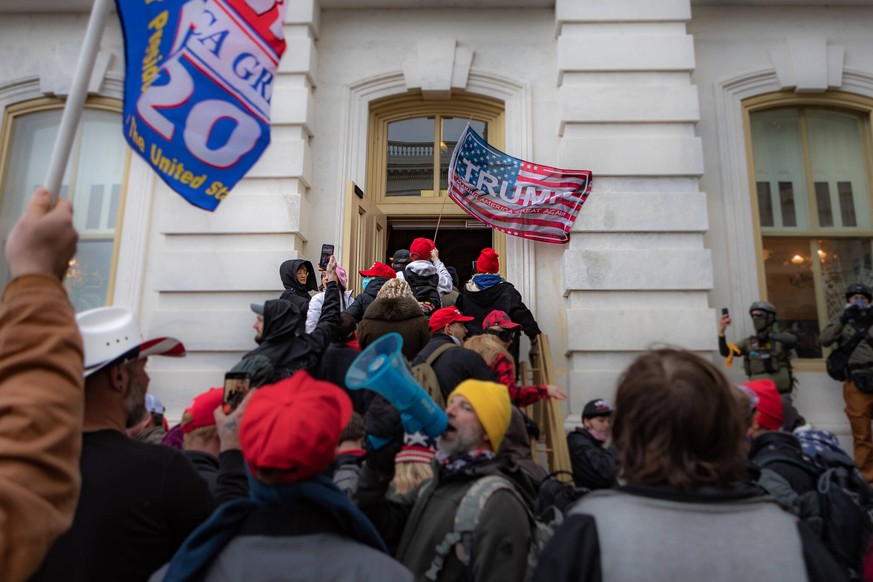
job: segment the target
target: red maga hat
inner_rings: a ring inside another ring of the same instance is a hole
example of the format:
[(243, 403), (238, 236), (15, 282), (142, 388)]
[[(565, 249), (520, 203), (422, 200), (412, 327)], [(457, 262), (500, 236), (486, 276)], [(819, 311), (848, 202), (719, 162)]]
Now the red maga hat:
[(332, 383), (316, 380), (307, 371), (299, 371), (291, 377), (272, 385), (261, 387), (254, 393), (246, 407), (239, 433), (242, 452), (253, 473), (259, 468), (281, 471), (285, 473), (278, 481), (296, 482), (310, 478), (324, 471), (334, 459), (339, 437), (352, 416), (352, 405), (350, 399), (342, 389)]
[(456, 322), (463, 322), (472, 321), (474, 317), (465, 316), (455, 307), (444, 307), (433, 312), (429, 321), (430, 328), (432, 332), (438, 331), (450, 324)]
[(390, 279), (396, 277), (396, 273), (393, 268), (384, 263), (376, 261), (370, 269), (358, 271), (362, 276), (369, 277), (381, 277)]

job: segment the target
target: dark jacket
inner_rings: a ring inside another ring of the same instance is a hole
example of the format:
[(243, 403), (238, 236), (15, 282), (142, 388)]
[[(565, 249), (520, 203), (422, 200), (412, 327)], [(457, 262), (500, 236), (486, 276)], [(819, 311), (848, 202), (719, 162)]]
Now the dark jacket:
[(114, 429), (83, 433), (83, 448), (80, 462), (82, 489), (71, 528), (57, 539), (34, 577), (35, 581), (79, 580), (85, 581), (122, 580), (138, 581), (145, 580), (170, 558), (186, 537), (209, 516), (215, 507), (215, 502), (206, 484), (182, 453), (168, 447), (137, 442)]
[(482, 325), (485, 317), (493, 310), (500, 310), (505, 312), (512, 321), (522, 326), (522, 330), (530, 339), (534, 339), (541, 332), (531, 312), (524, 303), (520, 294), (511, 283), (504, 281), (485, 289), (480, 289), (476, 286), (475, 278), (467, 283), (454, 304), (462, 314), (475, 318), (466, 324), (471, 334), (479, 334), (483, 332)]
[(836, 581), (845, 579), (843, 572), (818, 539), (803, 525), (757, 488), (747, 487), (727, 490), (707, 488), (685, 493), (668, 487), (625, 486), (614, 490), (593, 492), (583, 497), (570, 511), (541, 554), (533, 580), (537, 582), (599, 582), (603, 580), (648, 580), (653, 582), (685, 580), (710, 580), (717, 582), (736, 580), (787, 580)]
[(328, 347), (320, 361), (317, 372), (314, 376), (319, 379), (333, 383), (345, 390), (352, 401), (354, 410), (363, 415), (374, 394), (368, 389), (349, 390), (344, 379), (353, 362), (360, 354), (360, 346), (354, 347), (348, 342), (333, 341)]
[(403, 338), (402, 354), (410, 361), (421, 351), (431, 338), (430, 328), (419, 304), (413, 297), (402, 297), (379, 298), (372, 302), (365, 312), (364, 317), (358, 328), (359, 340), (362, 350), (384, 335), (391, 332), (399, 333)]
[(793, 434), (775, 431), (768, 431), (752, 439), (749, 459), (760, 468), (765, 468), (775, 472), (785, 479), (794, 491), (799, 494), (817, 489), (817, 479), (809, 472), (789, 461), (780, 461), (764, 462), (769, 457), (777, 456), (789, 458), (801, 463), (809, 463), (804, 457), (802, 448), (799, 441)]
[(388, 279), (383, 277), (374, 277), (369, 282), (363, 292), (355, 297), (355, 299), (349, 306), (346, 311), (355, 317), (359, 323), (362, 319), (366, 310), (375, 299), (379, 291)]
[[(495, 379), (489, 367), (478, 353), (465, 348), (447, 349), (435, 360), (432, 366), (440, 385), (441, 392), (446, 399), (458, 384), (467, 379), (474, 379), (494, 382)], [(446, 343), (453, 343), (453, 339), (442, 332), (436, 332), (425, 346), (415, 357), (411, 362), (413, 366), (425, 362), (428, 356), (440, 346)]]
[(567, 441), (572, 468), (573, 478), (577, 487), (583, 487), (593, 490), (613, 487), (617, 484), (616, 477), (616, 450), (612, 447), (606, 448), (605, 444), (594, 438), (587, 429), (578, 426), (574, 431), (568, 434)]
[[(359, 506), (375, 525), (389, 545), (400, 537), (396, 558), (412, 571), (417, 580), (422, 580), (435, 555), (435, 548), (452, 529), (457, 508), (464, 495), (477, 479), (490, 475), (502, 475), (513, 483), (524, 499), (533, 500), (534, 493), (530, 487), (530, 479), (518, 466), (505, 459), (496, 459), (490, 463), (475, 465), (446, 476), (441, 475), (438, 463), (434, 461), (434, 478), (393, 501), (385, 497), (393, 474), (393, 463), (389, 463), (390, 471), (380, 470), (384, 465), (380, 461), (364, 463), (355, 497)], [(490, 499), (481, 512), (477, 528), (473, 535), (472, 582), (511, 582), (524, 580), (530, 538), (530, 529), (526, 511), (516, 497), (506, 492), (498, 492)], [(437, 581), (467, 580), (464, 567), (452, 550), (448, 555)]]
[[(304, 500), (298, 502), (268, 505), (255, 509), (245, 517), (232, 538), (208, 566), (203, 579), (212, 582), (234, 582), (242, 580), (300, 580), (350, 582), (412, 582), (413, 578), (409, 571), (388, 555), (356, 539), (354, 531), (334, 512)], [(166, 566), (152, 576), (151, 581), (164, 580), (167, 570)]]
[(263, 355), (273, 363), (272, 383), (288, 377), (300, 370), (314, 370), (333, 337), (339, 321), (339, 291), (336, 282), (328, 282), (321, 316), (314, 332), (310, 334), (304, 333), (306, 312), (293, 303), (282, 299), (268, 300), (264, 305), (264, 327), (260, 345), (245, 355), (243, 359), (234, 369), (244, 364), (245, 359)]
[[(311, 297), (318, 289), (319, 282), (312, 265), (308, 260), (298, 259), (291, 259), (283, 262), (280, 267), (279, 271), (281, 280), (285, 289), (280, 298), (285, 300), (289, 300), (298, 305), (308, 305)], [(297, 280), (296, 273), (300, 266), (304, 266), (307, 271), (307, 279), (305, 284), (301, 285)], [(304, 315), (305, 317), (305, 309), (303, 309)]]
[(430, 303), (436, 309), (442, 308), (441, 297), (439, 290), (440, 275), (435, 265), (429, 261), (423, 261), (419, 260), (409, 264), (404, 270), (404, 278), (409, 285), (417, 301), (424, 303)]

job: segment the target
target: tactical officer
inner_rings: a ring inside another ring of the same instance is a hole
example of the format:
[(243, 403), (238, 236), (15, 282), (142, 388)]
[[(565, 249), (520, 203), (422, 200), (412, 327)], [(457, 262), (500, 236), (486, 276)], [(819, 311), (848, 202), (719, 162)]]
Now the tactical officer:
[(870, 288), (860, 283), (852, 283), (846, 290), (845, 296), (847, 303), (842, 313), (831, 322), (821, 333), (820, 339), (823, 346), (830, 346), (836, 342), (839, 349), (845, 349), (849, 354), (843, 391), (846, 406), (845, 411), (850, 423), (853, 439), (855, 460), (868, 481), (873, 482), (873, 436), (871, 436), (871, 419), (873, 419), (873, 347), (870, 328), (873, 323), (873, 295)]
[(776, 320), (776, 309), (773, 304), (765, 301), (755, 301), (751, 306), (749, 311), (756, 333), (735, 345), (727, 343), (724, 330), (732, 323), (729, 314), (722, 315), (719, 327), (719, 351), (723, 357), (731, 357), (737, 355), (744, 357), (744, 367), (747, 377), (753, 380), (765, 378), (771, 380), (775, 383), (780, 394), (787, 397), (791, 394), (794, 382), (791, 364), (792, 350), (798, 341), (795, 335), (781, 331)]

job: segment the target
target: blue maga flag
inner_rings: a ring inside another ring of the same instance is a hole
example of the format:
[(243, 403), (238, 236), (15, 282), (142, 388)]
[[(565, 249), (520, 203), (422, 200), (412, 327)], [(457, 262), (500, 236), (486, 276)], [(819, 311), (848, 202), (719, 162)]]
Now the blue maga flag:
[(282, 30), (285, 8), (284, 1), (268, 0), (116, 0), (125, 37), (126, 71), (123, 129), (129, 145), (148, 162), (167, 184), (192, 204), (213, 211), (258, 159), (270, 141), (270, 104), (274, 78), (285, 44)]
[(448, 171), (449, 197), (468, 213), (496, 229), (514, 236), (562, 245), (570, 240), (569, 232), (591, 190), (592, 172), (585, 170), (564, 170), (525, 161), (508, 155), (487, 144), (474, 130), (467, 126), (456, 144)]

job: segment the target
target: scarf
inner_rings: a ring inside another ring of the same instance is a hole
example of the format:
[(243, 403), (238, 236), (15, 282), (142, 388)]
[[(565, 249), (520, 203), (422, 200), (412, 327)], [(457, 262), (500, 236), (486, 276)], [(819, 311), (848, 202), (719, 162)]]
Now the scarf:
[(298, 503), (315, 505), (327, 512), (354, 539), (387, 554), (387, 548), (373, 525), (351, 502), (347, 495), (339, 490), (327, 476), (322, 475), (297, 483), (267, 486), (259, 482), (248, 472), (250, 498), (232, 501), (218, 508), (210, 518), (191, 533), (171, 559), (164, 580), (169, 581), (201, 580), (206, 574), (208, 567), (226, 545), (233, 539), (248, 516), (256, 509), (266, 506), (284, 506)]
[(503, 278), (498, 274), (478, 274), (473, 277), (473, 281), (480, 290), (485, 290), (503, 282)]
[(455, 454), (450, 456), (440, 451), (437, 452), (435, 457), (438, 463), (440, 476), (441, 479), (478, 466), (490, 463), (497, 457), (492, 451), (483, 450), (481, 451), (471, 451)]

